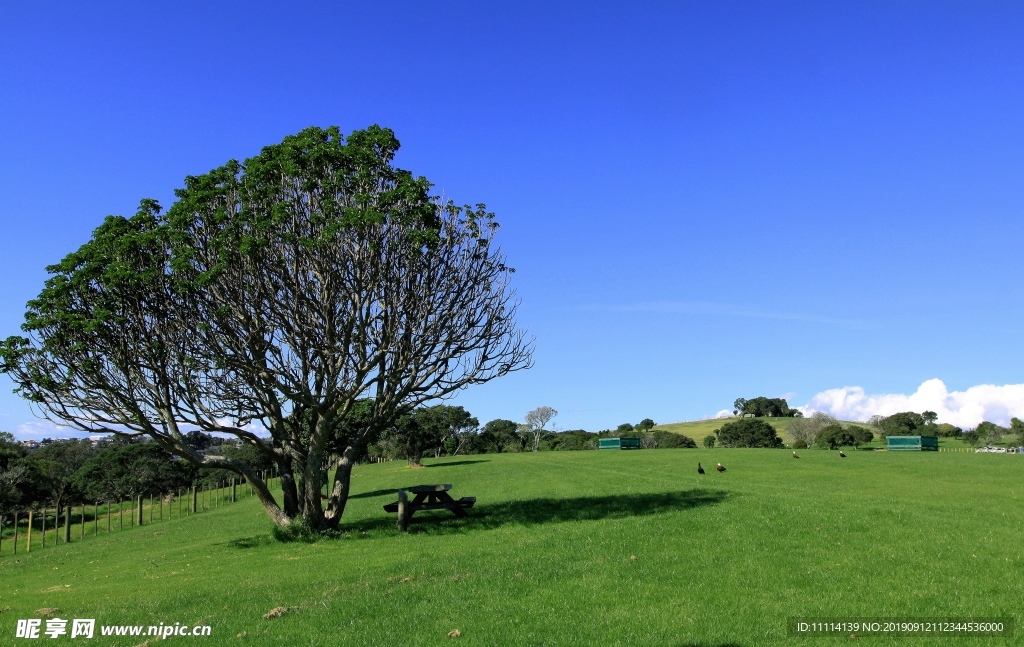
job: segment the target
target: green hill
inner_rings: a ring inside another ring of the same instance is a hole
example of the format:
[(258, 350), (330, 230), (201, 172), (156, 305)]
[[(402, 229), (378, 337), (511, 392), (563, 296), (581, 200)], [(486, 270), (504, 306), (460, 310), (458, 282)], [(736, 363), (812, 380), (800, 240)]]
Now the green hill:
[[(13, 640), (17, 620), (50, 614), (62, 618), (95, 618), (98, 625), (211, 625), (212, 637), (173, 637), (175, 645), (447, 645), (449, 632), (459, 629), (458, 645), (789, 645), (787, 617), (966, 617), (1021, 616), (1018, 602), (1024, 595), (1019, 537), (1024, 524), (1019, 458), (991, 454), (851, 452), (846, 460), (829, 451), (807, 451), (796, 461), (785, 451), (738, 449), (678, 449), (674, 450), (552, 452), (469, 456), (430, 461), (425, 469), (410, 470), (399, 462), (357, 466), (342, 537), (313, 543), (281, 543), (272, 538), (267, 517), (252, 498), (205, 513), (11, 556), (7, 541), (0, 556), (0, 636)], [(395, 499), (394, 489), (420, 483), (453, 483), (452, 495), (478, 497), (469, 519), (457, 520), (445, 511), (417, 514), (407, 534), (399, 533), (381, 506)], [(146, 638), (97, 638), (89, 644), (136, 646)], [(722, 461), (728, 471), (697, 476), (697, 461), (708, 467)], [(872, 645), (906, 645), (906, 638), (877, 637)], [(285, 607), (284, 616), (263, 619), (275, 607)]]
[[(725, 418), (723, 419), (711, 419), (698, 421), (674, 423), (659, 425), (653, 428), (682, 434), (690, 437), (700, 444), (705, 436), (714, 434), (714, 431), (726, 423), (737, 420), (737, 418)], [(783, 440), (788, 444), (792, 442), (787, 433), (788, 425), (792, 418), (767, 418), (759, 418), (766, 421), (776, 429)]]

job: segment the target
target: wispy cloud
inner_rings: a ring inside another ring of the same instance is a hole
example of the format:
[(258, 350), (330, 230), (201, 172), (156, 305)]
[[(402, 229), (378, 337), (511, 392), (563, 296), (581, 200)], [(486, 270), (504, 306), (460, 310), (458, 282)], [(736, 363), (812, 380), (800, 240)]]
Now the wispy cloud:
[(823, 391), (814, 396), (803, 409), (808, 412), (821, 411), (842, 419), (866, 421), (873, 415), (888, 415), (905, 411), (935, 411), (938, 415), (938, 421), (952, 424), (965, 428), (971, 428), (986, 420), (1002, 425), (1008, 425), (1011, 417), (1024, 418), (1024, 384), (994, 385), (977, 385), (962, 391), (949, 391), (941, 379), (930, 379), (921, 384), (913, 394), (867, 394), (861, 386), (850, 386)]
[(863, 320), (821, 316), (808, 314), (759, 309), (741, 305), (707, 302), (656, 301), (617, 305), (606, 305), (594, 304), (579, 306), (578, 310), (601, 312), (632, 312), (721, 316), (768, 319), (826, 324), (858, 329), (878, 328), (877, 324)]
[(47, 420), (37, 420), (17, 425), (12, 433), (19, 440), (34, 440), (38, 441), (44, 438), (87, 438), (89, 434), (67, 427), (57, 425)]

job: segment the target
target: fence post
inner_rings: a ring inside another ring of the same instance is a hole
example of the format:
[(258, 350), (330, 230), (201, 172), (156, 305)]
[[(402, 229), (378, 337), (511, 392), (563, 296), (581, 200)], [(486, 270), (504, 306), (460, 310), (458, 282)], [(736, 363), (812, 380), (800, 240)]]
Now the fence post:
[(231, 498), (232, 503), (238, 502), (237, 501), (237, 488), (236, 490), (237, 482), (233, 477), (232, 482), (232, 500)]
[(70, 521), (72, 509), (70, 503), (64, 507), (65, 514), (64, 537), (64, 544), (71, 542), (71, 523)]
[(159, 507), (160, 505), (159, 519), (162, 523), (163, 519), (163, 513), (164, 499), (163, 495), (159, 495)]
[(0, 514), (0, 555), (2, 555), (2, 546), (3, 526), (3, 514)]
[(198, 498), (198, 494), (196, 486), (192, 486), (192, 496), (191, 513), (197, 513)]
[(119, 530), (123, 530), (123, 498), (119, 498)]
[(86, 504), (82, 503), (82, 513), (80, 531), (80, 539), (84, 539), (85, 534), (86, 514)]
[(149, 520), (151, 525), (154, 519), (154, 507), (153, 496), (151, 493), (150, 497), (149, 516)]
[(19, 513), (15, 511), (14, 514), (14, 522), (13, 529), (14, 527), (13, 548), (13, 554), (16, 555), (17, 553), (18, 526), (18, 517)]
[(106, 502), (107, 520), (107, 533), (111, 532), (111, 503), (109, 500)]
[(98, 524), (99, 520), (98, 515), (98, 502), (94, 502), (94, 536), (98, 536)]
[(43, 508), (41, 531), (41, 548), (45, 548), (46, 528), (46, 507)]
[(143, 512), (143, 499), (140, 493), (137, 497), (137, 525), (142, 526), (144, 521)]
[(28, 518), (27, 539), (26, 544), (27, 552), (31, 552), (32, 537), (33, 519), (33, 511), (29, 510), (28, 514)]

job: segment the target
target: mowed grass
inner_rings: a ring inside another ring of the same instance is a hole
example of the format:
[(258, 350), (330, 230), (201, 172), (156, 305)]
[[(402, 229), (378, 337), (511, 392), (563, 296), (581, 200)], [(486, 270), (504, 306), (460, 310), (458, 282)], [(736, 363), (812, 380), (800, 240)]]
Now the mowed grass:
[[(1020, 602), (1024, 597), (1024, 557), (1020, 548), (1024, 529), (1024, 459), (1000, 455), (864, 452), (805, 451), (795, 460), (786, 450), (696, 449), (485, 455), (434, 461), (428, 468), (413, 470), (398, 462), (358, 466), (343, 538), (308, 543), (278, 543), (261, 508), (251, 499), (199, 515), (0, 559), (0, 643), (12, 642), (17, 618), (39, 617), (36, 609), (57, 607), (61, 618), (97, 618), (97, 624), (209, 624), (212, 638), (171, 638), (180, 645), (757, 645), (811, 641), (817, 644), (847, 643), (849, 638), (787, 639), (787, 616), (1012, 616), (1020, 623)], [(398, 533), (381, 506), (395, 499), (394, 488), (423, 483), (453, 483), (452, 495), (479, 497), (470, 519), (459, 521), (446, 512), (419, 513), (407, 534)], [(959, 643), (956, 639), (871, 638), (877, 645)], [(91, 645), (139, 645), (143, 638), (95, 638)], [(281, 605), (290, 613), (267, 621), (262, 615)], [(698, 460), (711, 470), (702, 478), (695, 473)], [(985, 644), (1017, 644), (1011, 639), (987, 639)], [(729, 469), (721, 475), (712, 469), (719, 460)], [(462, 633), (455, 643), (446, 635), (456, 628)]]

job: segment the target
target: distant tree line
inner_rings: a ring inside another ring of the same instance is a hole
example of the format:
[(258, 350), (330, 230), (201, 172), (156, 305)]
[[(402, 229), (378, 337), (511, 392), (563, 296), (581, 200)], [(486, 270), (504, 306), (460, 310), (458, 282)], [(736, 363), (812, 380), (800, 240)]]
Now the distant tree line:
[[(0, 515), (43, 506), (55, 506), (59, 517), (67, 505), (115, 501), (184, 490), (196, 486), (224, 483), (238, 475), (220, 470), (200, 468), (169, 453), (156, 443), (116, 436), (97, 444), (87, 439), (44, 439), (38, 448), (30, 448), (16, 441), (11, 434), (0, 432)], [(251, 461), (259, 470), (270, 470), (273, 466), (260, 449), (227, 441), (195, 431), (187, 434), (189, 443), (197, 450)]]
[(499, 453), (513, 453), (533, 451), (563, 451), (596, 450), (602, 437), (639, 438), (643, 448), (696, 448), (696, 442), (688, 436), (654, 428), (657, 424), (648, 417), (636, 424), (624, 423), (614, 429), (592, 432), (580, 429), (561, 431), (549, 428), (552, 420), (559, 413), (551, 407), (539, 407), (527, 413), (523, 423), (505, 419), (492, 420), (482, 425), (461, 406), (437, 405), (432, 407), (418, 409), (401, 419), (381, 436), (379, 441), (369, 446), (367, 455), (372, 459), (381, 458), (406, 460), (413, 465), (418, 465), (424, 456), (434, 457)]

